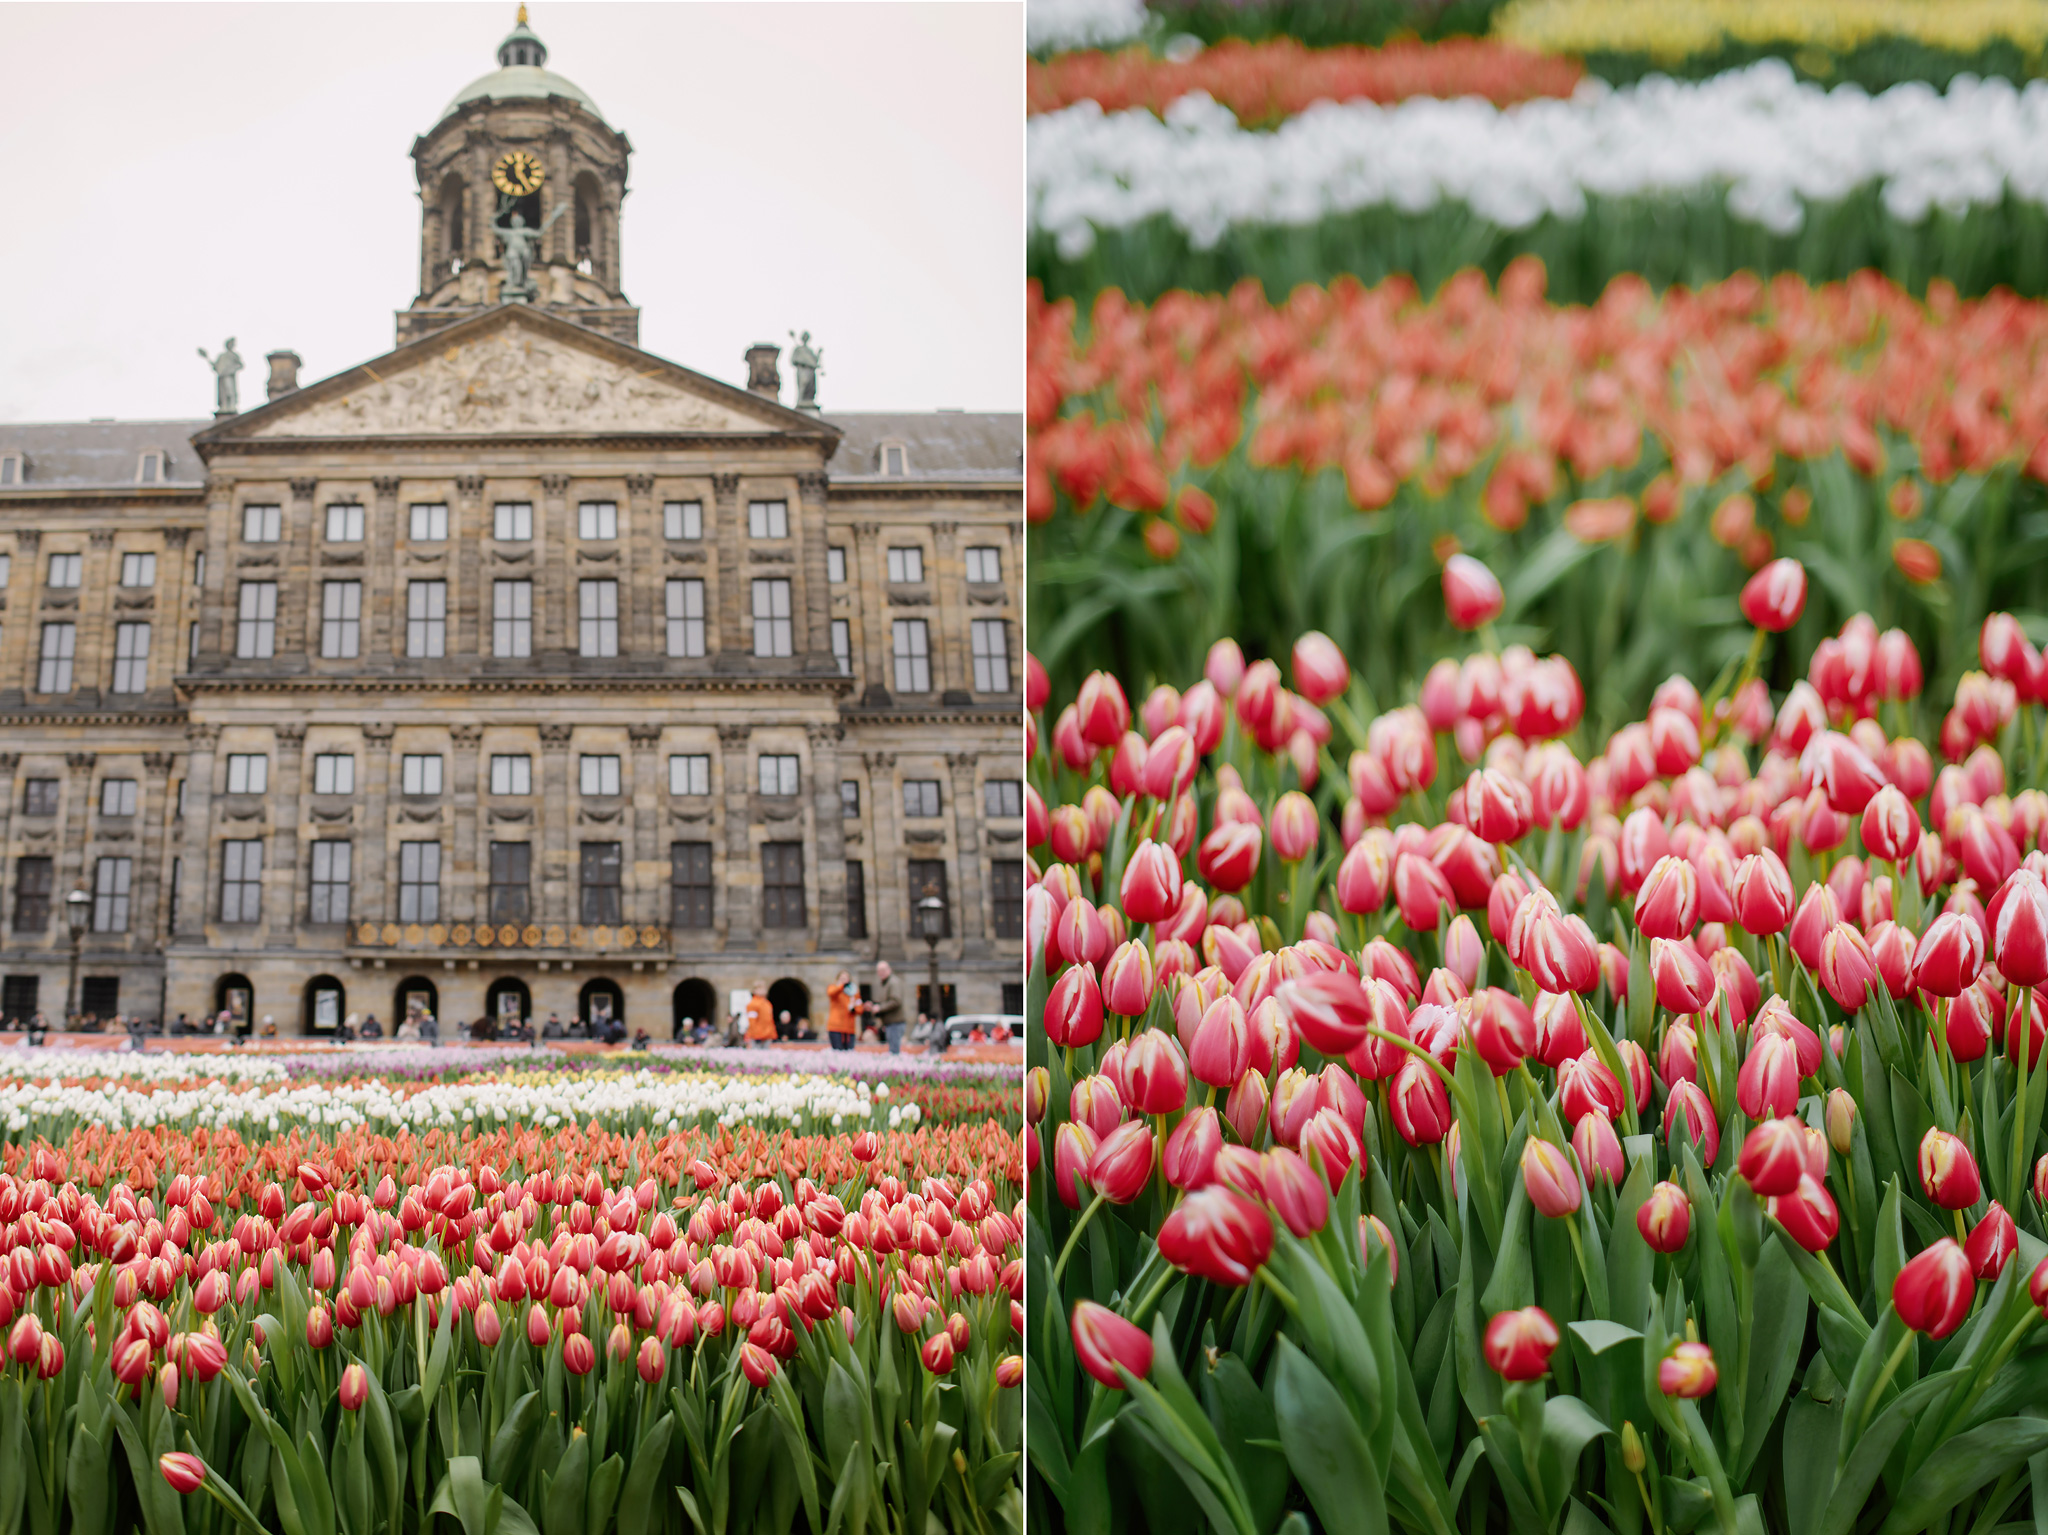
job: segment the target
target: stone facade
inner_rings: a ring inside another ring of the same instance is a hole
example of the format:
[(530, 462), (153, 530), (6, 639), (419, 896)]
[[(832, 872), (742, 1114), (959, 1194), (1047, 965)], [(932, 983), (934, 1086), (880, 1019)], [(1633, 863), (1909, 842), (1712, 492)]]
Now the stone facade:
[[(422, 997), (446, 1020), (516, 1009), (568, 1018), (601, 998), (658, 1037), (760, 979), (820, 1024), (832, 975), (888, 957), (916, 984), (930, 952), (911, 927), (916, 896), (941, 892), (948, 908), (939, 966), (961, 1012), (1021, 1007), (1021, 421), (1013, 415), (817, 415), (641, 353), (611, 316), (617, 291), (615, 196), (599, 304), (427, 303), (445, 230), (423, 229), (422, 326), (401, 316), (397, 351), (224, 420), (0, 427), (0, 555), (10, 554), (0, 619), (0, 705), (12, 723), (1, 758), (0, 1015), (62, 1011), (70, 949), (63, 897), (81, 887), (95, 898), (81, 961), (86, 1009), (194, 1019), (231, 1004), (299, 1033), (331, 1010), (391, 1018)], [(536, 105), (481, 96), (450, 110), (465, 133), (512, 131)], [(624, 147), (589, 106), (549, 96), (584, 139)]]

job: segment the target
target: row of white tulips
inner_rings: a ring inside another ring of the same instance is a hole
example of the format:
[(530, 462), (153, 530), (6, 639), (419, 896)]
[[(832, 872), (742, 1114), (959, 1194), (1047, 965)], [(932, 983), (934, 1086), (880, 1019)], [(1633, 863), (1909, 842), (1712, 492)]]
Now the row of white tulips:
[(1028, 0), (1026, 15), (1027, 46), (1031, 51), (1048, 53), (1076, 49), (1109, 47), (1129, 41), (1143, 31), (1148, 18), (1143, 0)]
[(1248, 131), (1205, 93), (1182, 97), (1161, 119), (1141, 109), (1110, 114), (1091, 101), (1032, 119), (1027, 129), (1030, 206), (1033, 229), (1055, 235), (1061, 256), (1075, 260), (1091, 250), (1097, 229), (1123, 228), (1163, 214), (1199, 248), (1211, 247), (1239, 224), (1309, 225), (1328, 217), (1381, 206), (1411, 215), (1455, 203), (1503, 229), (1525, 229), (1546, 216), (1582, 218), (1589, 197), (1723, 194), (1729, 213), (1781, 235), (1799, 231), (1809, 209), (1876, 183), (1890, 217), (1916, 225), (1936, 208), (1958, 214), (2005, 197), (2048, 206), (2048, 83), (1958, 78), (1944, 94), (1922, 84), (1901, 85), (1874, 96), (1848, 84), (1831, 90), (1798, 81), (1782, 61), (1768, 60), (1695, 83), (1654, 77), (1618, 90), (1589, 79), (1570, 99), (1535, 100), (1500, 109), (1480, 99), (1319, 103), (1272, 131)]

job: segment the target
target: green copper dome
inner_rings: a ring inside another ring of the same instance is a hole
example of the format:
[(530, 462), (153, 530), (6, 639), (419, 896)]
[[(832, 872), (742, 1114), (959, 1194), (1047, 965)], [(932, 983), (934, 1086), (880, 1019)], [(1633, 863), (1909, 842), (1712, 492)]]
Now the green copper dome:
[(500, 68), (480, 78), (455, 95), (442, 115), (444, 119), (471, 101), (484, 100), (543, 99), (556, 95), (575, 102), (603, 122), (603, 116), (596, 104), (580, 87), (563, 77), (544, 68), (548, 50), (528, 25), (524, 5), (520, 7), (514, 29), (503, 39), (497, 51)]

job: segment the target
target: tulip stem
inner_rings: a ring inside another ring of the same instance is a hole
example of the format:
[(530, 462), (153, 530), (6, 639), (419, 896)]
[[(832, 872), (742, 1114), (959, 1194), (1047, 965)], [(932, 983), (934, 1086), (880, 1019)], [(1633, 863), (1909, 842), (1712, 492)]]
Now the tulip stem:
[(1052, 1283), (1056, 1287), (1080, 1236), (1098, 1210), (1106, 1201), (1107, 1195), (1098, 1192), (1070, 1232), (1052, 1272)]
[[(2018, 1011), (2030, 1000), (2024, 988), (2012, 983), (2009, 988), (2007, 1016), (2007, 1042), (2017, 1075), (2018, 1091), (2014, 1111), (2013, 1134), (2008, 1191), (2017, 1203), (2018, 1192), (2026, 1186), (2026, 1155), (2031, 1139), (2028, 1107), (2032, 1025), (2031, 1017)], [(2018, 1049), (2011, 1049), (2016, 1033)]]
[(1917, 1342), (1918, 1332), (1909, 1329), (1888, 1358), (1873, 1386), (1863, 1408), (1857, 1430), (1858, 1438), (1867, 1426), (1884, 1390), (1903, 1362), (1907, 1352)]
[(1255, 1271), (1255, 1277), (1264, 1283), (1274, 1294), (1291, 1315), (1298, 1317), (1300, 1313), (1297, 1301), (1291, 1293), (1270, 1271), (1269, 1267), (1263, 1265)]

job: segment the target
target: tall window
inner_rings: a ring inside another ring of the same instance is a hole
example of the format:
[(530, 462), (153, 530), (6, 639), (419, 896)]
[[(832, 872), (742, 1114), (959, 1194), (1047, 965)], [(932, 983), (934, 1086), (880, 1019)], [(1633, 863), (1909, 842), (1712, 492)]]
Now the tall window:
[(145, 452), (140, 457), (138, 469), (138, 480), (143, 483), (160, 483), (163, 478), (163, 454), (156, 452)]
[(263, 845), (260, 839), (228, 840), (223, 843), (223, 867), (220, 908), (220, 921), (224, 923), (252, 923), (260, 919)]
[(664, 538), (676, 541), (696, 541), (702, 539), (702, 503), (698, 501), (670, 501), (663, 504)]
[(803, 850), (801, 842), (766, 842), (762, 846), (763, 888), (763, 928), (801, 928), (807, 924), (803, 875)]
[(848, 938), (867, 938), (864, 867), (861, 861), (849, 860), (846, 865), (846, 924)]
[(898, 619), (893, 622), (893, 654), (896, 691), (903, 693), (922, 693), (930, 691), (930, 679), (927, 622), (921, 619)]
[(910, 912), (910, 932), (922, 936), (923, 926), (919, 903), (927, 897), (937, 897), (945, 906), (940, 936), (951, 937), (950, 905), (947, 900), (946, 863), (941, 859), (913, 859), (908, 861), (908, 877)]
[(615, 924), (620, 921), (621, 875), (621, 844), (616, 842), (590, 843), (581, 844), (581, 921), (586, 924)]
[(101, 816), (128, 817), (136, 813), (138, 801), (138, 785), (136, 780), (109, 778), (101, 782), (100, 810)]
[(267, 791), (268, 755), (233, 753), (228, 756), (228, 769), (227, 792), (231, 794), (261, 794)]
[(966, 580), (974, 584), (995, 584), (1001, 581), (1001, 552), (999, 546), (970, 546), (965, 551)]
[(500, 657), (529, 657), (532, 652), (532, 582), (528, 580), (497, 580), (493, 586), (493, 655)]
[(989, 779), (984, 782), (984, 815), (990, 819), (1014, 818), (1022, 815), (1022, 781), (1013, 779)]
[(700, 657), (705, 654), (704, 583), (701, 579), (675, 579), (666, 581), (667, 654), (672, 657)]
[(490, 918), (494, 923), (525, 922), (530, 918), (530, 844), (522, 842), (493, 842), (490, 848), (490, 871), (489, 904)]
[(840, 789), (843, 818), (857, 818), (860, 814), (860, 804), (861, 798), (859, 781), (852, 779), (842, 779)]
[(765, 796), (789, 797), (799, 793), (799, 767), (797, 755), (762, 755), (758, 760), (758, 792)]
[(58, 812), (60, 781), (53, 778), (32, 778), (25, 781), (23, 805), (23, 815), (31, 817), (55, 816)]
[(828, 583), (833, 584), (844, 584), (847, 578), (846, 551), (842, 546), (830, 546), (827, 550)]
[(311, 896), (308, 921), (315, 924), (332, 924), (346, 922), (349, 916), (351, 865), (351, 843), (344, 841), (316, 841), (311, 844)]
[(620, 758), (616, 755), (582, 754), (579, 759), (579, 791), (585, 796), (615, 796), (621, 792)]
[(247, 505), (243, 511), (243, 538), (245, 542), (256, 543), (281, 541), (281, 508), (276, 505)]
[(16, 877), (14, 899), (14, 931), (22, 933), (42, 933), (48, 928), (54, 877), (54, 859), (46, 857), (24, 857), (16, 859)]
[(11, 554), (0, 554), (0, 589), (4, 589), (8, 584), (11, 577)]
[(678, 929), (709, 929), (712, 925), (712, 876), (711, 845), (707, 842), (677, 842), (672, 845), (672, 924)]
[(903, 784), (903, 814), (909, 818), (932, 818), (941, 815), (941, 800), (940, 785), (937, 780), (905, 780)]
[(754, 655), (764, 657), (789, 657), (792, 653), (792, 639), (790, 582), (786, 579), (755, 579), (752, 583), (752, 608), (754, 623)]
[(708, 754), (682, 754), (669, 757), (669, 790), (672, 796), (708, 796), (710, 792), (710, 758)]
[(354, 760), (351, 754), (320, 753), (314, 757), (314, 793), (319, 794), (352, 794), (354, 790)]
[(1005, 621), (998, 619), (978, 619), (971, 622), (971, 638), (974, 687), (977, 692), (1008, 692), (1012, 683)]
[(151, 633), (151, 625), (145, 622), (123, 622), (116, 625), (116, 648), (112, 692), (125, 694), (146, 692)]
[(615, 502), (582, 502), (579, 507), (579, 538), (592, 541), (613, 540), (617, 538), (617, 508)]
[(883, 472), (892, 475), (904, 475), (907, 471), (907, 455), (904, 447), (899, 444), (885, 445), (883, 452)]
[(756, 539), (781, 539), (788, 537), (787, 502), (768, 500), (749, 502), (749, 535)]
[(915, 584), (923, 581), (923, 552), (921, 546), (890, 547), (887, 551), (888, 581), (893, 584)]
[(188, 624), (188, 664), (196, 663), (199, 651), (200, 624), (195, 621)]
[(47, 623), (42, 625), (37, 691), (48, 694), (65, 693), (72, 689), (75, 646), (75, 625), (69, 622)]
[(579, 649), (582, 656), (611, 657), (618, 655), (618, 584), (615, 579), (579, 581)]
[(500, 541), (530, 541), (532, 537), (532, 508), (530, 503), (496, 503), (494, 510), (494, 537)]
[(323, 584), (322, 628), (321, 655), (328, 658), (354, 658), (359, 655), (360, 633), (361, 581), (328, 581)]
[(529, 755), (492, 755), (490, 769), (490, 792), (495, 795), (524, 796), (531, 794), (531, 759)]
[(400, 844), (399, 920), (403, 922), (432, 922), (438, 920), (441, 847), (438, 841), (428, 842), (405, 842)]
[(52, 554), (49, 565), (48, 585), (53, 588), (75, 588), (80, 585), (82, 576), (82, 556), (75, 553)]
[(401, 773), (402, 794), (410, 795), (439, 795), (443, 787), (443, 758), (438, 754), (406, 754), (402, 756)]
[(832, 651), (839, 673), (843, 676), (850, 676), (852, 672), (850, 644), (850, 620), (834, 619), (830, 623), (830, 631)]
[(1022, 862), (1013, 859), (995, 861), (991, 866), (992, 917), (994, 936), (1000, 938), (1021, 938), (1023, 934), (1024, 888)]
[(102, 857), (95, 863), (92, 931), (106, 933), (127, 932), (129, 926), (132, 859), (125, 857)]
[(409, 510), (409, 537), (412, 542), (444, 542), (448, 535), (448, 510), (446, 504), (413, 504)]
[(326, 509), (326, 538), (328, 542), (363, 542), (365, 532), (364, 509), (360, 504), (331, 504)]
[(407, 656), (437, 659), (445, 654), (446, 581), (410, 581), (408, 590)]
[(277, 583), (265, 581), (245, 581), (240, 584), (236, 649), (236, 657), (254, 659), (273, 657), (274, 649)]
[(156, 555), (151, 552), (129, 552), (122, 556), (120, 585), (127, 588), (148, 588), (154, 586), (156, 578)]

